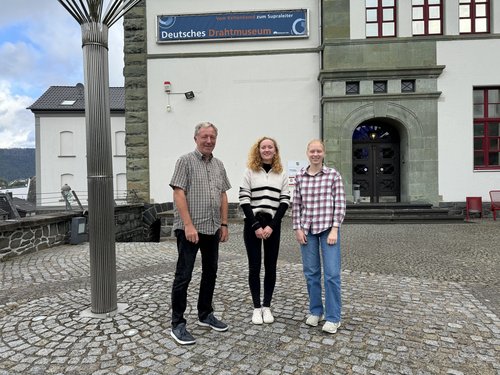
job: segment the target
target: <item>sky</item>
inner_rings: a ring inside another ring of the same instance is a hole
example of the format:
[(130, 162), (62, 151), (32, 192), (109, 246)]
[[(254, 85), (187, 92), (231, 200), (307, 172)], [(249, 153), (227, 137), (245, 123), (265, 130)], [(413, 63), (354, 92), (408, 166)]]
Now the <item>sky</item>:
[[(34, 114), (26, 108), (33, 104), (50, 86), (73, 86), (79, 83), (84, 83), (83, 72), (83, 55), (80, 25), (57, 0), (20, 0), (10, 1), (2, 0), (0, 15), (0, 148), (35, 148), (35, 121)], [(109, 76), (110, 86), (123, 86), (123, 32), (122, 19), (110, 28), (108, 45), (109, 49), (108, 57), (110, 69)], [(104, 10), (110, 0), (104, 2)]]

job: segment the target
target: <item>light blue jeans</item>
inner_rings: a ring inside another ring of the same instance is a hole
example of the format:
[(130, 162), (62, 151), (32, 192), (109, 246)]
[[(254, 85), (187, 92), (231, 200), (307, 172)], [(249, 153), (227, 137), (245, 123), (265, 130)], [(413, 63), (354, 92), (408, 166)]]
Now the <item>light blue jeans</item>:
[[(340, 229), (338, 235), (338, 240), (336, 244), (332, 245), (327, 245), (327, 239), (330, 229), (318, 234), (307, 233), (307, 244), (301, 246), (303, 270), (307, 285), (309, 297), (309, 309), (311, 314), (318, 316), (324, 314), (326, 320), (335, 323), (340, 322), (341, 318), (341, 262), (340, 239)], [(325, 306), (323, 307), (322, 297), (321, 276), (321, 263), (323, 263), (325, 298)]]

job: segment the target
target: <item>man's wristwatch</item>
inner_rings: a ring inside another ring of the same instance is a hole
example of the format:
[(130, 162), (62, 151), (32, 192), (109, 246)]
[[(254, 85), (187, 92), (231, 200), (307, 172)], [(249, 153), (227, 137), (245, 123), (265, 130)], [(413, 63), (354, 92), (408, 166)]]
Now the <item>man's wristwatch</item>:
[(227, 227), (229, 226), (225, 223), (221, 223), (221, 226), (223, 227)]

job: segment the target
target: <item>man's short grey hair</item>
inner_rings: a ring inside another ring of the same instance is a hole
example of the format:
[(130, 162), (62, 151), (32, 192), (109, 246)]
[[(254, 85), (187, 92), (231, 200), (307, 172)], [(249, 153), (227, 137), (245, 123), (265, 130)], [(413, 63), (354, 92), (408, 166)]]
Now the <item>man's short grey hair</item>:
[(215, 131), (216, 137), (218, 134), (218, 130), (216, 126), (209, 122), (202, 122), (198, 124), (197, 124), (195, 128), (194, 137), (196, 137), (201, 129), (203, 128), (207, 128), (212, 127)]

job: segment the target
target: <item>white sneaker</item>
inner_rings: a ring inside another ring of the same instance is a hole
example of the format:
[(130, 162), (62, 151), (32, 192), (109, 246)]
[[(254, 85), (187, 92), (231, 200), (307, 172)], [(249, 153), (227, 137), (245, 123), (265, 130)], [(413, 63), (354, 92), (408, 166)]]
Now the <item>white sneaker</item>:
[(269, 324), (274, 322), (274, 318), (271, 312), (271, 311), (270, 307), (263, 307), (262, 309), (263, 321), (264, 323)]
[(337, 332), (337, 330), (340, 326), (340, 321), (336, 323), (332, 322), (326, 321), (322, 328), (323, 331), (328, 333), (333, 334)]
[(252, 319), (252, 323), (258, 325), (264, 324), (263, 323), (262, 308), (255, 308), (253, 312)]
[(319, 324), (318, 323), (324, 319), (323, 315), (319, 316), (313, 315), (311, 315), (307, 318), (306, 323), (306, 324), (310, 326), (315, 327)]

